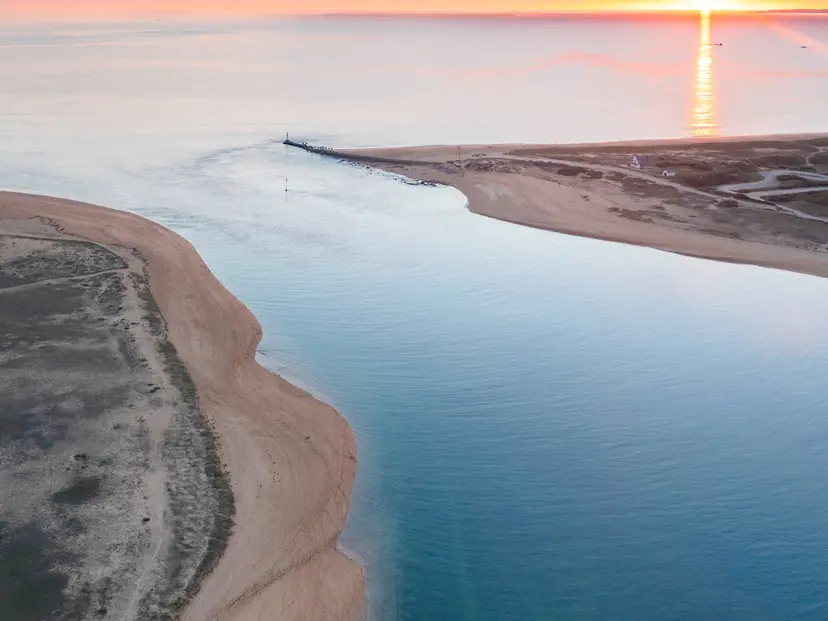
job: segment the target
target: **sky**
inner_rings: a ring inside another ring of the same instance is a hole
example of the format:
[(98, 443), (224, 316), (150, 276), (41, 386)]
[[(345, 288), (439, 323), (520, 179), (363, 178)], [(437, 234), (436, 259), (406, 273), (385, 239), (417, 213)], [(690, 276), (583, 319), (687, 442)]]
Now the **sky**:
[(0, 0), (0, 16), (21, 17), (77, 17), (125, 15), (134, 13), (177, 12), (204, 14), (225, 13), (236, 14), (276, 14), (353, 12), (503, 12), (617, 11), (647, 9), (726, 10), (813, 8), (828, 7), (828, 0)]

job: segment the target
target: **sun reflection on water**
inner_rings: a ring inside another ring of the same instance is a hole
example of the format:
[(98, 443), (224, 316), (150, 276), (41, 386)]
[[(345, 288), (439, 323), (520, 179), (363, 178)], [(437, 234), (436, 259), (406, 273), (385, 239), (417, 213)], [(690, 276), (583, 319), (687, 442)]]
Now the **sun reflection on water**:
[(715, 121), (713, 73), (713, 61), (711, 35), (711, 11), (701, 11), (700, 16), (700, 31), (699, 46), (696, 65), (691, 131), (694, 136), (702, 137), (716, 135), (718, 126)]

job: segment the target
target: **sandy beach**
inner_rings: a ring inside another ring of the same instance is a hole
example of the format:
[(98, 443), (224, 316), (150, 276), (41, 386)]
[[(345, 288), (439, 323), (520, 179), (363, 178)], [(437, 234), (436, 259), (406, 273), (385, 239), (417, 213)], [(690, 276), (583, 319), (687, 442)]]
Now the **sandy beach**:
[(235, 502), (235, 524), (225, 553), (180, 617), (189, 620), (330, 619), (355, 620), (364, 617), (364, 578), (360, 567), (337, 550), (337, 540), (345, 522), (356, 465), (355, 444), (350, 428), (336, 411), (261, 367), (253, 360), (262, 329), (251, 312), (218, 282), (189, 243), (164, 227), (133, 214), (66, 200), (3, 192), (0, 196), (0, 225), (18, 230), (49, 225), (60, 238), (88, 240), (110, 248), (136, 249), (143, 261), (151, 290), (167, 326), (167, 337), (175, 346), (196, 387), (199, 407), (212, 423), (220, 445), (221, 459), (229, 473)]
[[(709, 139), (681, 139), (568, 145), (462, 145), (335, 150), (332, 155), (417, 180), (452, 186), (466, 196), (470, 212), (518, 224), (574, 235), (648, 247), (701, 258), (775, 268), (828, 277), (828, 223), (812, 220), (807, 221), (742, 202), (737, 209), (722, 209), (715, 204), (722, 198), (705, 189), (696, 189), (648, 172), (634, 171), (616, 161), (620, 153), (682, 150), (692, 152), (715, 143)], [(802, 135), (737, 137), (714, 140), (724, 152), (742, 147), (760, 151), (784, 148), (787, 141), (825, 141), (823, 133)], [(579, 170), (561, 170), (579, 166)]]

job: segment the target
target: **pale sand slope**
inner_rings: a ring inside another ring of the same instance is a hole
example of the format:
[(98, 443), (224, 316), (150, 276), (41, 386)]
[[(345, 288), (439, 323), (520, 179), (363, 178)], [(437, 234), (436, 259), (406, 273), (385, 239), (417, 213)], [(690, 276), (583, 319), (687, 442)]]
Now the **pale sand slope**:
[(115, 244), (137, 249), (146, 258), (150, 287), (168, 324), (168, 335), (195, 382), (201, 407), (214, 424), (231, 479), (236, 505), (236, 528), (225, 554), (182, 617), (190, 621), (225, 620), (355, 620), (364, 617), (364, 578), (360, 568), (336, 549), (337, 539), (344, 525), (356, 466), (354, 437), (345, 421), (331, 408), (264, 369), (253, 360), (262, 329), (252, 314), (217, 281), (189, 243), (166, 228), (133, 214), (65, 200), (0, 192), (0, 219), (46, 217), (70, 234), (104, 244)]
[[(514, 223), (580, 236), (638, 245), (703, 258), (775, 268), (828, 277), (828, 254), (795, 247), (771, 235), (756, 236), (750, 241), (725, 237), (693, 229), (693, 225), (673, 226), (666, 222), (644, 222), (623, 217), (609, 209), (640, 211), (648, 201), (616, 190), (609, 185), (572, 178), (542, 178), (530, 172), (481, 172), (457, 169), (458, 146), (426, 146), (420, 147), (378, 148), (342, 150), (335, 153), (362, 158), (357, 162), (418, 180), (435, 182), (455, 187), (467, 197), (469, 210), (478, 214)], [(507, 159), (519, 167), (522, 156), (511, 153), (529, 145), (468, 145), (459, 147), (464, 166), (477, 161)], [(692, 143), (692, 140), (679, 140), (595, 144), (596, 148), (613, 144), (648, 146)], [(706, 193), (682, 187), (688, 196)], [(627, 175), (651, 178), (643, 173), (625, 171)], [(675, 182), (656, 180), (666, 186), (679, 186)], [(544, 145), (531, 145), (532, 150), (542, 150)], [(380, 158), (376, 162), (364, 158)], [(578, 162), (576, 166), (591, 166)], [(801, 136), (785, 136), (792, 139)]]

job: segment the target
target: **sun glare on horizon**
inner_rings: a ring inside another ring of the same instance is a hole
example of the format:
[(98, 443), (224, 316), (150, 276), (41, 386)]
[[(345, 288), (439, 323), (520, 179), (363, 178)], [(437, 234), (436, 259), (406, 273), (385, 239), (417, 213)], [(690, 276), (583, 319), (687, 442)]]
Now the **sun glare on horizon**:
[(705, 13), (750, 10), (750, 8), (735, 0), (681, 0), (666, 7), (671, 10), (686, 11), (697, 11)]

